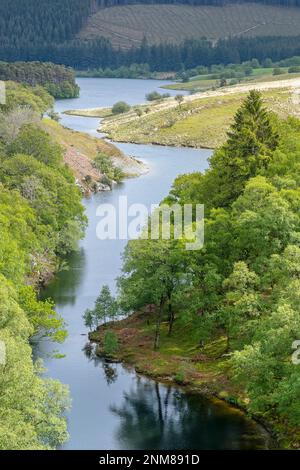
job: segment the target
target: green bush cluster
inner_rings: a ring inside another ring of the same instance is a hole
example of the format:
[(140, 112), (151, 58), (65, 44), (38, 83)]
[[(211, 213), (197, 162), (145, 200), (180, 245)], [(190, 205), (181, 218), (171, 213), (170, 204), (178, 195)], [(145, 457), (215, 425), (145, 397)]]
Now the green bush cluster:
[(111, 158), (104, 154), (99, 153), (96, 157), (94, 161), (94, 164), (97, 169), (102, 173), (103, 177), (103, 182), (108, 184), (111, 185), (113, 181), (117, 182), (117, 183), (121, 182), (124, 178), (124, 172), (120, 169), (113, 165)]
[(170, 97), (170, 95), (169, 93), (165, 93), (161, 94), (156, 91), (154, 91), (147, 94), (146, 95), (146, 100), (149, 101), (156, 101), (164, 99)]

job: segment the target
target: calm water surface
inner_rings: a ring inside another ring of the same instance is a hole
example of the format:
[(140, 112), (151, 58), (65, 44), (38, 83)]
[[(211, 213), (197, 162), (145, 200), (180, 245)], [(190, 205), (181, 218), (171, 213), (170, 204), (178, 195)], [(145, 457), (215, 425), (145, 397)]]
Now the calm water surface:
[[(119, 196), (127, 195), (129, 204), (136, 202), (150, 205), (159, 202), (168, 192), (175, 177), (179, 174), (206, 169), (210, 151), (126, 144), (117, 144), (125, 153), (136, 156), (149, 166), (150, 172), (139, 178), (127, 180), (108, 193), (98, 194), (84, 201), (89, 222), (85, 237), (80, 244), (79, 252), (70, 257), (68, 270), (61, 272), (47, 289), (46, 296), (50, 296), (55, 300), (57, 309), (67, 323), (69, 335), (64, 344), (56, 346), (46, 341), (39, 342), (37, 354), (43, 358), (50, 377), (56, 378), (69, 385), (73, 402), (71, 411), (68, 415), (70, 439), (64, 448), (69, 449), (249, 449), (265, 447), (266, 437), (259, 427), (239, 413), (222, 404), (217, 405), (202, 397), (189, 395), (176, 388), (163, 385), (142, 377), (120, 364), (109, 364), (102, 360), (89, 358), (84, 349), (88, 340), (82, 317), (84, 310), (92, 306), (102, 286), (106, 283), (115, 291), (115, 279), (120, 274), (122, 252), (126, 241), (99, 241), (96, 237), (96, 227), (98, 220), (96, 210), (100, 203), (111, 203), (117, 205)], [(56, 110), (60, 112), (67, 109), (108, 106), (119, 100), (125, 100), (131, 104), (142, 102), (145, 94), (158, 88), (161, 82), (146, 80), (80, 79), (81, 95), (80, 99), (57, 102)], [(62, 123), (68, 127), (95, 135), (99, 119), (72, 117), (63, 115)], [(53, 349), (66, 356), (61, 359), (53, 359)]]

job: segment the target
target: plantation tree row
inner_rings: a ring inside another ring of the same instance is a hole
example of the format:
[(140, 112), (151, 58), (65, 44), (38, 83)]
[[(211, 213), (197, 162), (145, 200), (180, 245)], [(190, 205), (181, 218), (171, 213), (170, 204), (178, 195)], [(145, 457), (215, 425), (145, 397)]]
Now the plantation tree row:
[[(148, 4), (175, 4), (198, 5), (206, 5), (223, 6), (227, 4), (238, 3), (249, 3), (249, 0), (97, 0), (93, 3), (98, 3), (98, 5), (102, 7), (106, 7), (120, 5)], [(252, 3), (258, 3), (268, 5), (296, 6), (300, 5), (300, 0), (251, 0)]]
[(27, 45), (44, 44), (53, 42), (58, 43), (71, 39), (80, 30), (91, 10), (91, 0), (40, 0), (37, 2), (34, 0), (11, 0), (8, 2), (5, 0), (0, 0), (0, 46), (11, 45), (17, 49), (21, 46)]
[(60, 45), (38, 46), (30, 46), (30, 53), (25, 47), (16, 49), (12, 46), (2, 47), (0, 51), (0, 60), (6, 60), (11, 62), (20, 60), (25, 57), (29, 60), (33, 61), (37, 60), (45, 62), (49, 61), (58, 64), (64, 64), (79, 70), (106, 68), (116, 69), (122, 66), (129, 66), (133, 64), (147, 64), (150, 71), (179, 71), (196, 67), (200, 65), (209, 66), (215, 64), (222, 64), (239, 63), (256, 58), (260, 61), (270, 58), (275, 62), (293, 56), (300, 55), (300, 46), (299, 35), (291, 41), (290, 37), (233, 38), (225, 40), (219, 40), (214, 46), (211, 41), (205, 39), (195, 40), (186, 40), (180, 45), (171, 44), (149, 45), (145, 39), (139, 48), (127, 51), (115, 50), (108, 39), (102, 38), (92, 41), (82, 41), (78, 40)]

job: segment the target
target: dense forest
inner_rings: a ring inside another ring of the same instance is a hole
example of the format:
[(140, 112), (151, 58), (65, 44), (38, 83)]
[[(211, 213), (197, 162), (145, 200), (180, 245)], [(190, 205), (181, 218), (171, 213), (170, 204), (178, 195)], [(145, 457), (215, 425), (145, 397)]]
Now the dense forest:
[(55, 99), (70, 98), (74, 98), (79, 96), (79, 88), (75, 81), (75, 76), (73, 70), (64, 66), (50, 63), (32, 62), (24, 62), (10, 63), (0, 62), (0, 80), (7, 81), (12, 81), (27, 84), (34, 87), (37, 85), (43, 86)]
[(1, 223), (0, 248), (0, 342), (5, 345), (6, 361), (0, 364), (0, 449), (53, 449), (67, 440), (67, 429), (64, 413), (69, 406), (68, 390), (57, 381), (43, 378), (42, 374), (43, 368), (40, 362), (34, 363), (32, 357), (31, 338), (35, 335), (50, 337), (54, 341), (62, 341), (66, 335), (63, 319), (55, 312), (52, 300), (40, 301), (37, 295), (37, 287), (55, 271), (65, 256), (76, 248), (85, 226), (85, 218), (81, 201), (81, 194), (70, 171), (64, 166), (62, 150), (40, 126), (41, 115), (53, 105), (53, 98), (40, 86), (33, 87), (7, 82), (7, 103), (0, 106), (0, 219)]
[(34, 0), (11, 0), (8, 2), (5, 0), (0, 0), (0, 44), (2, 48), (6, 45), (10, 45), (15, 48), (32, 45), (52, 43), (59, 43), (73, 38), (75, 34), (79, 31), (91, 10), (91, 0), (41, 0), (37, 2)]
[[(282, 121), (265, 109), (260, 94), (253, 90), (236, 114), (225, 144), (214, 152), (210, 160), (210, 168), (204, 173), (187, 174), (177, 178), (169, 195), (164, 202), (169, 205), (205, 204), (205, 240), (203, 249), (187, 252), (184, 240), (131, 240), (125, 250), (123, 273), (119, 280), (118, 308), (124, 313), (138, 312), (133, 320), (134, 333), (132, 338), (127, 324), (115, 327), (113, 322), (108, 327), (116, 331), (113, 353), (118, 349), (118, 335), (125, 331), (131, 342), (124, 345), (125, 356), (129, 358), (134, 337), (138, 337), (136, 348), (140, 349), (144, 341), (146, 346), (140, 354), (148, 354), (152, 361), (156, 360), (156, 367), (168, 361), (170, 352), (183, 345), (182, 355), (189, 355), (189, 362), (176, 375), (178, 382), (185, 383), (193, 363), (207, 365), (207, 371), (214, 371), (214, 387), (219, 379), (224, 385), (224, 373), (236, 387), (232, 396), (246, 396), (247, 410), (272, 422), (284, 424), (284, 433), (290, 428), (296, 436), (300, 426), (299, 398), (300, 394), (300, 370), (292, 361), (293, 343), (300, 338), (300, 318), (299, 314), (300, 270), (300, 180), (299, 176), (300, 156), (300, 121), (294, 118)], [(114, 316), (116, 301), (103, 291), (97, 300), (91, 318)], [(164, 348), (164, 341), (168, 344), (167, 353), (157, 359), (151, 352), (151, 346), (158, 350)], [(120, 349), (126, 340), (125, 333), (119, 343)], [(147, 324), (138, 319), (146, 316), (148, 311)], [(144, 328), (144, 336), (138, 336), (139, 328)], [(212, 350), (214, 359), (208, 362)], [(114, 334), (111, 330), (110, 345)], [(151, 333), (152, 345), (148, 342)]]
[[(135, 64), (147, 64), (150, 71), (180, 71), (201, 65), (208, 66), (215, 64), (222, 64), (239, 63), (256, 58), (260, 61), (270, 58), (274, 62), (293, 56), (300, 55), (300, 43), (298, 35), (292, 42), (290, 37), (268, 37), (246, 38), (235, 38), (218, 41), (216, 45), (206, 39), (194, 40), (186, 40), (182, 45), (164, 44), (148, 46), (147, 41), (143, 41), (141, 47), (127, 51), (114, 50), (109, 40), (102, 38), (92, 41), (76, 41), (58, 45), (35, 47), (30, 47), (30, 54), (25, 54), (32, 60), (50, 61), (54, 63), (64, 64), (78, 70), (106, 68), (114, 69)], [(0, 48), (0, 60), (18, 60), (25, 56), (21, 50), (15, 51), (12, 47)]]
[[(43, 0), (37, 3), (32, 0), (13, 0), (7, 4), (5, 0), (0, 0), (0, 60), (12, 62), (17, 61), (48, 61), (73, 67), (77, 69), (114, 68), (135, 63), (147, 63), (152, 71), (179, 70), (183, 67), (189, 68), (198, 65), (210, 65), (214, 63), (236, 63), (254, 58), (263, 59), (269, 57), (275, 61), (294, 55), (299, 55), (298, 37), (293, 40), (284, 37), (246, 38), (238, 38), (219, 41), (216, 45), (208, 41), (202, 40), (188, 41), (178, 46), (163, 44), (149, 47), (143, 43), (139, 48), (125, 52), (114, 50), (110, 42), (103, 38), (92, 41), (79, 40), (75, 38), (89, 15), (97, 9), (97, 1), (89, 0), (84, 1), (76, 0), (51, 1)], [(261, 3), (279, 4), (286, 6), (300, 4), (299, 0), (289, 1), (280, 1), (272, 0)], [(183, 1), (177, 3), (200, 4), (224, 4), (224, 2), (205, 0), (197, 0), (189, 2)], [(126, 1), (99, 1), (99, 5), (106, 6), (129, 3)]]
[[(199, 5), (207, 5), (222, 6), (227, 4), (238, 3), (246, 3), (251, 1), (249, 0), (95, 0), (93, 5), (97, 4), (101, 7), (107, 7), (119, 5), (138, 4), (176, 4)], [(252, 3), (259, 3), (268, 5), (298, 6), (300, 4), (299, 0), (251, 0)]]

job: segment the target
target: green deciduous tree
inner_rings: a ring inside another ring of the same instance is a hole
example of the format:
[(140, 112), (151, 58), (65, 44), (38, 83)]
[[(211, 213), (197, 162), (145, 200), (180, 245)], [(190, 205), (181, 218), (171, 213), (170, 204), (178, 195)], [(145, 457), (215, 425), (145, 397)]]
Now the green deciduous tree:
[(115, 114), (122, 114), (128, 112), (130, 109), (130, 105), (123, 101), (118, 101), (120, 102), (115, 103), (112, 108), (112, 113)]
[(34, 329), (34, 334), (40, 333), (50, 337), (56, 341), (64, 341), (67, 333), (64, 327), (63, 319), (55, 311), (53, 302), (50, 300), (41, 301), (37, 299), (36, 293), (32, 286), (22, 286), (19, 290), (19, 294), (18, 299), (20, 307), (22, 308)]
[(1, 450), (14, 449), (18, 450), (33, 449), (51, 449), (55, 448), (65, 441), (67, 437), (66, 423), (63, 415), (69, 405), (68, 390), (58, 382), (50, 380), (44, 380), (40, 378), (41, 368), (39, 364), (34, 365), (32, 361), (32, 350), (28, 343), (28, 336), (34, 332), (33, 326), (19, 303), (19, 296), (12, 286), (4, 277), (0, 275), (0, 340), (5, 343), (6, 357), (5, 363), (0, 365), (0, 446)]
[(8, 153), (10, 156), (20, 154), (33, 156), (37, 160), (47, 165), (55, 167), (62, 163), (62, 150), (59, 145), (57, 145), (47, 133), (35, 125), (26, 125), (21, 131), (18, 136), (8, 148)]
[(252, 344), (247, 345), (242, 351), (235, 352), (232, 359), (233, 371), (236, 379), (243, 383), (251, 399), (250, 408), (256, 412), (280, 413), (284, 417), (289, 417), (289, 421), (299, 426), (300, 422), (300, 416), (297, 397), (300, 391), (299, 373), (291, 361), (291, 347), (294, 340), (300, 336), (300, 328), (299, 313), (285, 304), (277, 308), (257, 324)]
[(160, 328), (165, 306), (168, 310), (169, 334), (171, 334), (175, 318), (174, 303), (175, 294), (185, 283), (188, 275), (185, 271), (186, 262), (185, 260), (184, 251), (180, 248), (180, 244), (174, 240), (137, 240), (129, 243), (125, 251), (123, 270), (124, 275), (119, 279), (120, 299), (121, 305), (125, 311), (132, 311), (140, 308), (148, 304), (152, 304), (156, 305), (156, 327), (154, 345), (157, 350), (159, 346)]
[(232, 337), (238, 335), (240, 340), (243, 335), (243, 341), (245, 341), (245, 336), (247, 332), (247, 322), (254, 319), (255, 320), (259, 317), (261, 308), (261, 303), (259, 295), (256, 289), (259, 283), (259, 278), (254, 272), (250, 271), (245, 262), (238, 262), (234, 264), (233, 271), (227, 279), (223, 282), (223, 286), (226, 292), (223, 312), (227, 334), (227, 349), (229, 352), (231, 345), (230, 341)]
[(117, 302), (111, 293), (108, 285), (104, 285), (102, 288), (100, 293), (95, 302), (94, 309), (87, 309), (84, 314), (85, 325), (91, 329), (96, 328), (103, 323), (107, 323), (107, 321), (111, 321), (115, 320), (117, 316), (119, 311), (119, 307)]

